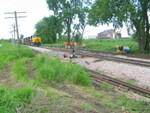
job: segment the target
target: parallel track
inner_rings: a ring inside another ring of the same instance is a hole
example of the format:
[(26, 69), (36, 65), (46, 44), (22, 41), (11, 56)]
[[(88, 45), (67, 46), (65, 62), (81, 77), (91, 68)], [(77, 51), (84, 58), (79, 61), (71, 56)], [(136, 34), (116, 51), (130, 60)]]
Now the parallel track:
[(122, 86), (128, 88), (128, 90), (130, 90), (134, 92), (138, 93), (150, 98), (150, 90), (145, 89), (131, 84), (129, 84), (120, 80), (118, 80), (108, 76), (102, 75), (100, 73), (90, 70), (86, 70), (92, 74), (92, 78), (96, 81), (98, 82), (103, 81), (107, 82), (116, 86), (121, 87)]

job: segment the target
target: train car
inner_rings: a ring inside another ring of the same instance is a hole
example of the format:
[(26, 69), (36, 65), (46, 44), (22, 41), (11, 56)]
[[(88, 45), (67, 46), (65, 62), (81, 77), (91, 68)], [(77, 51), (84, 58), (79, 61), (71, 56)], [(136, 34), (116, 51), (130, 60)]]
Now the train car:
[(31, 41), (30, 37), (25, 37), (27, 38), (22, 39), (22, 44), (26, 45), (30, 45), (30, 39)]
[(35, 35), (31, 36), (32, 43), (30, 44), (36, 46), (40, 46), (41, 44), (41, 37), (38, 35)]

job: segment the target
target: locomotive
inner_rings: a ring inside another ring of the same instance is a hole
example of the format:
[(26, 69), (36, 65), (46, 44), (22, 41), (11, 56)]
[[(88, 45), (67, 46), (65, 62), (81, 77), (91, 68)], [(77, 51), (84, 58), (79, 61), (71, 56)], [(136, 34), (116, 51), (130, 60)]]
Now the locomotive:
[(37, 35), (32, 35), (34, 36), (24, 38), (22, 41), (23, 44), (27, 45), (36, 46), (40, 46), (41, 44), (41, 36)]

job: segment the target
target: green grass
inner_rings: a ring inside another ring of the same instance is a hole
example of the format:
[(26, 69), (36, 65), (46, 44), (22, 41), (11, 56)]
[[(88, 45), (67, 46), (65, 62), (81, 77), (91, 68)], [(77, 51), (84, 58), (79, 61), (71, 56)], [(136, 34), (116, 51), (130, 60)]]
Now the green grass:
[[(82, 41), (86, 43), (86, 47), (87, 49), (96, 50), (106, 51), (110, 52), (114, 52), (114, 49), (117, 45), (122, 46), (127, 46), (132, 50), (130, 51), (134, 54), (150, 54), (150, 52), (146, 53), (142, 51), (139, 51), (138, 44), (137, 42), (132, 39), (85, 39)], [(51, 44), (43, 44), (49, 46), (53, 46), (64, 47), (63, 43), (65, 42), (58, 42), (60, 43), (55, 44), (57, 43)], [(82, 48), (80, 44), (79, 47), (80, 48)]]
[(85, 103), (84, 102), (81, 106), (81, 110), (82, 109), (86, 111), (89, 111), (96, 110), (96, 108), (94, 108), (91, 104)]
[(132, 113), (150, 113), (148, 112), (150, 109), (150, 104), (148, 102), (141, 100), (137, 101), (131, 98), (127, 98), (125, 95), (121, 95), (117, 94), (111, 87), (113, 86), (107, 86), (108, 84), (106, 83), (100, 84), (99, 88), (97, 87), (96, 89), (98, 90), (93, 89), (95, 88), (89, 87), (77, 87), (76, 90), (79, 91), (85, 92), (86, 94), (90, 94), (94, 100), (94, 97), (99, 103), (99, 104), (111, 109), (119, 110), (123, 110), (128, 111)]
[(132, 53), (136, 54), (140, 54), (144, 53), (141, 51), (140, 52), (138, 48), (138, 44), (137, 42), (132, 40), (133, 39), (87, 39), (89, 40), (84, 40), (86, 43), (88, 49), (97, 50), (107, 51), (110, 52), (114, 52), (114, 47), (115, 49), (116, 45), (123, 46), (127, 46), (131, 49)]
[(58, 83), (72, 83), (81, 85), (85, 85), (86, 86), (91, 85), (92, 82), (89, 76), (91, 75), (85, 71), (84, 71), (83, 67), (76, 65), (72, 63), (65, 63), (61, 62), (58, 58), (50, 57), (49, 57), (45, 55), (39, 55), (41, 56), (37, 56), (34, 60), (34, 67), (37, 69), (38, 73), (37, 77), (37, 81), (42, 82), (50, 82), (54, 81)]
[(5, 45), (0, 46), (0, 63), (1, 61), (0, 65), (0, 69), (2, 69), (8, 62), (13, 61), (20, 58), (25, 57), (34, 57), (35, 54), (30, 50), (32, 49), (30, 49), (25, 46), (21, 46), (20, 50), (19, 48), (18, 50), (17, 45), (7, 44), (3, 44)]
[(128, 98), (124, 96), (119, 96), (119, 98), (115, 100), (113, 99), (115, 98), (110, 98), (109, 100), (108, 97), (106, 101), (103, 101), (103, 100), (99, 103), (107, 107), (114, 109), (120, 109), (135, 113), (148, 113), (149, 109), (150, 111), (149, 107), (150, 107), (147, 102), (140, 100), (142, 101), (137, 101), (133, 99)]
[[(66, 112), (75, 109), (70, 104), (69, 102), (73, 102), (77, 100), (76, 103), (80, 102), (80, 106), (82, 110), (87, 111), (94, 110), (98, 109), (94, 105), (85, 101), (79, 100), (73, 98), (73, 96), (63, 91), (59, 91), (58, 89), (54, 89), (50, 87), (51, 82), (61, 87), (65, 84), (75, 84), (75, 86), (79, 88), (73, 88), (74, 92), (79, 92), (79, 94), (85, 94), (85, 97), (90, 97), (95, 100), (101, 105), (103, 105), (107, 108), (113, 109), (124, 110), (131, 112), (140, 113), (147, 113), (149, 110), (149, 103), (142, 101), (136, 101), (132, 99), (129, 99), (124, 96), (119, 96), (121, 95), (116, 96), (113, 87), (105, 82), (100, 84), (100, 87), (95, 89), (92, 85), (92, 81), (89, 74), (84, 69), (84, 68), (73, 63), (69, 62), (67, 63), (61, 62), (61, 60), (57, 58), (44, 55), (35, 55), (31, 50), (24, 46), (21, 46), (20, 50), (18, 50), (17, 46), (13, 45), (5, 45), (0, 47), (0, 58), (2, 63), (0, 63), (1, 68), (4, 68), (5, 65), (11, 62), (13, 62), (12, 70), (17, 82), (23, 81), (25, 83), (29, 83), (31, 79), (29, 75), (30, 71), (34, 71), (29, 68), (33, 68), (35, 72), (31, 76), (33, 76), (33, 84), (29, 84), (27, 88), (13, 89), (0, 86), (0, 113), (15, 113), (16, 108), (18, 108), (24, 105), (30, 104), (34, 95), (35, 97), (36, 92), (32, 87), (36, 85), (37, 89), (39, 89), (46, 94), (46, 100), (50, 102), (51, 107), (42, 107), (39, 109), (43, 112), (48, 112), (49, 110), (53, 112), (56, 111), (60, 112), (62, 111)], [(132, 80), (127, 82), (133, 82)], [(75, 104), (75, 103), (71, 103), (71, 104)]]
[(16, 113), (16, 109), (20, 107), (24, 104), (29, 104), (31, 102), (31, 98), (35, 95), (35, 91), (31, 88), (27, 88), (17, 89), (14, 90), (3, 87), (0, 87), (0, 113)]
[[(21, 46), (21, 47), (19, 50), (17, 45), (13, 45), (8, 43), (4, 44), (0, 47), (0, 71), (2, 71), (2, 70), (5, 66), (11, 62), (14, 62), (13, 69), (14, 73), (17, 75), (16, 78), (17, 80), (21, 79), (20, 80), (24, 81), (28, 79), (27, 74), (28, 76), (27, 69), (27, 68), (25, 64), (32, 59), (35, 55), (31, 49), (30, 49), (25, 46)], [(32, 88), (28, 87), (29, 88), (12, 89), (8, 88), (5, 86), (0, 86), (0, 113), (16, 113), (16, 109), (24, 105), (25, 104), (29, 104), (32, 98), (33, 94), (35, 94), (35, 92)]]
[(118, 103), (118, 107), (119, 106), (123, 109), (130, 111), (136, 112), (140, 113), (145, 112), (145, 113), (150, 110), (150, 107), (149, 109), (147, 105), (146, 107), (147, 103), (147, 102), (140, 100), (142, 101), (136, 101), (132, 99), (124, 97), (125, 96), (121, 96), (117, 103)]
[(31, 61), (31, 58), (24, 57), (20, 59), (15, 61), (15, 62), (12, 68), (14, 75), (16, 79), (17, 80), (24, 81), (28, 81), (29, 78), (28, 75), (29, 74), (27, 64), (28, 63)]
[(69, 107), (69, 103), (66, 103), (66, 100), (72, 97), (68, 94), (57, 90), (56, 90), (52, 88), (50, 90), (50, 87), (46, 94), (47, 97), (49, 97), (49, 101), (51, 105), (49, 108), (50, 111), (48, 112), (66, 112), (72, 109), (70, 105)]
[(131, 84), (136, 85), (136, 81), (132, 80), (128, 80), (125, 82)]

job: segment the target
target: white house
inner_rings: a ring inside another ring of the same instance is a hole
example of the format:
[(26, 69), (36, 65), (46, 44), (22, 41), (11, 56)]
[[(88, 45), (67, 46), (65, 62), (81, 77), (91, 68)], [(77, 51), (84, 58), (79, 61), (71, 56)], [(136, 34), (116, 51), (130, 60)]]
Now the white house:
[(107, 30), (103, 30), (105, 31), (98, 33), (97, 37), (95, 38), (100, 39), (117, 39), (121, 38), (121, 33), (115, 32), (115, 30), (111, 29)]

